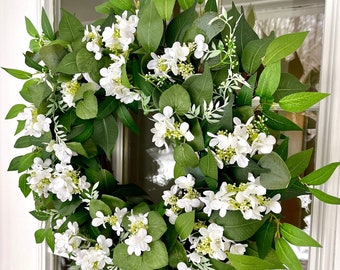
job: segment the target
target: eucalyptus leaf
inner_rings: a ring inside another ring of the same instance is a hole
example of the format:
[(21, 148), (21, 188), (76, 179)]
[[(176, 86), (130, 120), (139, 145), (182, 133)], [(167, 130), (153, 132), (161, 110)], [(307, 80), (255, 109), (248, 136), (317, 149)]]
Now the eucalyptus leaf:
[(175, 147), (174, 152), (174, 158), (177, 163), (181, 166), (186, 167), (195, 167), (198, 165), (199, 161), (197, 156), (194, 151), (190, 145), (185, 143)]
[(193, 27), (197, 27), (197, 28), (202, 30), (207, 38), (207, 43), (209, 43), (214, 37), (220, 33), (221, 33), (225, 26), (224, 22), (220, 20), (216, 20), (211, 23), (209, 23), (219, 15), (215, 12), (205, 12), (203, 16), (198, 17), (193, 23)]
[(39, 108), (39, 107), (44, 100), (52, 93), (52, 90), (46, 81), (35, 85), (30, 86), (28, 89), (30, 95), (33, 101), (34, 106), (37, 108)]
[(115, 266), (119, 267), (119, 269), (126, 270), (136, 269), (145, 270), (152, 270), (152, 268), (151, 267), (147, 268), (142, 268), (142, 264), (143, 264), (142, 260), (142, 256), (136, 256), (135, 254), (129, 255), (127, 252), (128, 247), (125, 243), (120, 243), (114, 248), (113, 253), (113, 262)]
[(303, 92), (301, 93), (297, 93), (286, 96), (279, 101), (279, 104), (282, 109), (287, 111), (290, 112), (302, 112), (304, 111), (328, 96), (330, 95), (326, 93), (310, 92)]
[(188, 260), (187, 257), (186, 251), (183, 245), (177, 240), (176, 240), (174, 245), (173, 245), (169, 251), (169, 263), (170, 267), (175, 268), (176, 268), (178, 263), (181, 262), (187, 263)]
[(324, 166), (316, 170), (305, 176), (301, 179), (301, 182), (308, 185), (321, 185), (328, 181), (328, 180), (331, 176), (335, 170), (340, 164), (340, 162), (335, 162)]
[(189, 77), (183, 84), (183, 86), (188, 92), (190, 94), (191, 100), (194, 104), (202, 106), (204, 101), (208, 104), (209, 104), (212, 98), (213, 92), (213, 82), (210, 70), (208, 65), (206, 64), (204, 67), (204, 72), (201, 74), (196, 74)]
[(168, 254), (167, 249), (165, 245), (162, 241), (158, 240), (159, 241), (154, 241), (149, 244), (150, 248), (150, 251), (147, 251), (142, 254), (143, 259), (143, 263), (147, 264), (152, 269), (159, 269), (168, 265)]
[(63, 46), (58, 44), (54, 44), (56, 45), (48, 45), (41, 47), (39, 51), (39, 55), (40, 55), (42, 60), (46, 65), (49, 69), (54, 70), (59, 64), (63, 58), (67, 53)]
[(178, 231), (179, 236), (182, 240), (186, 239), (191, 233), (194, 227), (195, 219), (195, 212), (193, 211), (189, 212), (187, 212), (179, 215), (176, 220), (175, 222), (175, 226), (177, 233)]
[(110, 215), (112, 215), (112, 213), (111, 209), (107, 204), (100, 200), (96, 199), (92, 199), (90, 202), (89, 207), (89, 212), (92, 219), (94, 219), (96, 216), (96, 212), (98, 211), (102, 212), (105, 216)]
[(227, 211), (227, 214), (223, 217), (219, 216), (218, 212), (214, 211), (211, 217), (211, 220), (219, 225), (224, 227), (224, 234), (227, 238), (238, 242), (246, 240), (253, 236), (264, 223), (267, 220), (268, 216), (264, 216), (262, 220), (245, 220), (241, 212), (239, 211)]
[(96, 117), (98, 112), (98, 104), (97, 99), (96, 97), (92, 91), (88, 91), (84, 93), (83, 97), (84, 99), (78, 102), (76, 108), (76, 113), (79, 118), (84, 119), (91, 119)]
[(260, 183), (267, 189), (272, 190), (279, 189), (283, 189), (287, 188), (290, 181), (291, 177), (288, 167), (278, 154), (274, 152), (269, 153), (271, 154), (266, 154), (259, 160), (258, 165), (265, 169), (269, 169), (269, 172), (262, 172), (260, 175)]
[(178, 84), (175, 84), (163, 92), (160, 98), (159, 102), (159, 106), (162, 111), (167, 106), (168, 106), (172, 107), (175, 113), (179, 115), (183, 115), (188, 112), (191, 106), (191, 103), (190, 96), (186, 89), (182, 86)]

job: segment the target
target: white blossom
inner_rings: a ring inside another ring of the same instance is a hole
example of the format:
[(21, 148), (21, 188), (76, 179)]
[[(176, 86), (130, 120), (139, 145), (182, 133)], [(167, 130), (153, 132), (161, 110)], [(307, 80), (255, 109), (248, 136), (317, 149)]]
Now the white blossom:
[(20, 120), (24, 120), (25, 122), (25, 126), (24, 131), (25, 135), (33, 136), (39, 138), (43, 134), (50, 131), (50, 125), (52, 121), (51, 119), (42, 114), (38, 114), (38, 110), (36, 108), (30, 107), (26, 107), (23, 112), (21, 112), (17, 115), (17, 119)]
[(134, 255), (139, 256), (145, 251), (150, 251), (150, 247), (148, 244), (152, 242), (152, 236), (151, 236), (147, 234), (147, 230), (142, 228), (135, 234), (131, 234), (128, 239), (127, 238), (124, 242), (128, 245), (128, 249), (127, 251), (129, 255), (136, 254)]
[(197, 59), (201, 59), (203, 57), (204, 53), (208, 51), (208, 44), (205, 43), (205, 39), (203, 35), (201, 34), (199, 34), (195, 37), (194, 41), (196, 45), (194, 53), (194, 55)]

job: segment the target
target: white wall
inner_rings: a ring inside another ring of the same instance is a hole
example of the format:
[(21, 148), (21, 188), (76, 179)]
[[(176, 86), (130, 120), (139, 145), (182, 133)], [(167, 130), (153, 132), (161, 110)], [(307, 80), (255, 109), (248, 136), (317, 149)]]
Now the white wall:
[[(13, 270), (35, 270), (39, 269), (38, 262), (38, 247), (35, 243), (34, 236), (34, 232), (37, 227), (37, 223), (29, 213), (34, 208), (32, 200), (25, 199), (18, 188), (18, 176), (15, 172), (10, 173), (6, 171), (12, 157), (20, 154), (20, 151), (14, 150), (13, 145), (16, 139), (13, 135), (16, 127), (16, 121), (12, 121), (4, 120), (6, 114), (10, 107), (16, 103), (22, 102), (18, 94), (23, 82), (12, 77), (1, 69), (0, 72), (0, 167), (0, 269)], [(24, 16), (29, 17), (33, 23), (37, 22), (37, 0), (1, 0), (0, 19), (1, 34), (0, 51), (0, 66), (20, 69), (24, 69), (24, 58), (22, 54), (26, 49), (28, 45), (29, 38), (25, 31), (25, 21)]]

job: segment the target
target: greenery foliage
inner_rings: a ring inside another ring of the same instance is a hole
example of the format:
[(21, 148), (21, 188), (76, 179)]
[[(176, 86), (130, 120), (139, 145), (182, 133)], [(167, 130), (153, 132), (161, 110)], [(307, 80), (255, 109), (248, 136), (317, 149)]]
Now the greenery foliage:
[[(302, 129), (279, 112), (303, 112), (327, 96), (326, 94), (308, 91), (309, 86), (301, 83), (291, 74), (281, 72), (281, 61), (299, 48), (306, 37), (306, 32), (289, 34), (277, 37), (272, 33), (261, 40), (248, 23), (243, 12), (233, 6), (229, 11), (223, 10), (219, 12), (215, 1), (176, 0), (111, 0), (97, 7), (97, 11), (106, 14), (105, 18), (85, 27), (73, 14), (64, 10), (57, 30), (53, 28), (43, 9), (41, 23), (42, 33), (25, 17), (27, 32), (32, 38), (24, 59), (31, 72), (8, 68), (4, 68), (10, 75), (25, 81), (20, 92), (24, 102), (13, 106), (5, 118), (19, 120), (15, 134), (21, 134), (13, 147), (27, 149), (27, 154), (15, 157), (9, 165), (9, 170), (20, 173), (19, 186), (24, 196), (33, 195), (37, 208), (30, 213), (37, 219), (44, 222), (44, 226), (35, 232), (36, 243), (46, 242), (55, 254), (72, 259), (74, 269), (144, 269), (215, 269), (219, 270), (282, 269), (303, 269), (290, 245), (321, 247), (319, 243), (299, 228), (282, 221), (280, 201), (304, 194), (310, 194), (327, 203), (339, 204), (340, 200), (315, 188), (325, 183), (340, 164), (336, 162), (304, 175), (314, 149), (308, 149), (288, 157), (288, 139), (282, 132)], [(140, 187), (127, 183), (129, 179), (116, 179), (109, 164), (117, 141), (119, 122), (134, 132), (139, 132), (133, 116), (140, 110), (154, 121), (153, 141), (157, 147), (171, 149), (175, 163), (173, 187), (163, 193), (162, 203), (156, 205)]]

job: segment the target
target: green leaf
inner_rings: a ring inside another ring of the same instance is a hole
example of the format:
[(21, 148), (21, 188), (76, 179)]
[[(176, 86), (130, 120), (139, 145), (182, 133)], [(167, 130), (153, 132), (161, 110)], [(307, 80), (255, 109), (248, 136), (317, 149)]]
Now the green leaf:
[(157, 10), (160, 16), (163, 20), (168, 20), (171, 18), (173, 11), (175, 3), (175, 0), (154, 0), (154, 3)]
[[(79, 226), (79, 227), (90, 220), (89, 212), (90, 211), (84, 209), (80, 210), (67, 217), (65, 221), (60, 227), (57, 231), (58, 232), (64, 232), (67, 228), (69, 222), (77, 222)], [(70, 202), (67, 202), (67, 204), (70, 204)], [(77, 201), (77, 205), (79, 202), (80, 201)]]
[(277, 102), (284, 97), (294, 93), (307, 91), (310, 87), (310, 84), (302, 84), (293, 74), (287, 73), (282, 73), (281, 76), (279, 85), (277, 90), (274, 94), (273, 96), (275, 101)]
[(34, 152), (33, 152), (26, 154), (21, 157), (20, 160), (18, 168), (18, 171), (19, 173), (24, 171), (28, 169), (32, 166), (34, 158), (38, 156), (38, 154)]
[(321, 247), (321, 245), (315, 240), (305, 232), (303, 231), (299, 228), (291, 224), (287, 223), (282, 223), (279, 229), (282, 236), (290, 243), (296, 246), (306, 246)]
[(27, 182), (27, 177), (29, 176), (28, 174), (24, 174), (20, 176), (19, 181), (19, 187), (24, 196), (27, 197), (30, 193), (31, 191), (30, 186)]
[(225, 23), (224, 22), (220, 20), (216, 20), (212, 23), (209, 22), (218, 16), (219, 15), (215, 12), (207, 12), (201, 16), (196, 19), (193, 23), (193, 27), (197, 27), (197, 28), (202, 30), (207, 38), (207, 43), (208, 43), (217, 35), (221, 32), (222, 32), (225, 27)]
[(76, 50), (75, 52), (72, 52), (66, 55), (65, 56), (58, 65), (55, 69), (55, 72), (59, 72), (72, 75), (80, 72), (78, 68), (76, 58), (77, 54)]
[(320, 190), (309, 187), (309, 191), (317, 198), (322, 201), (329, 204), (340, 204), (340, 198), (330, 195)]
[(167, 226), (164, 220), (161, 215), (158, 212), (154, 211), (150, 211), (148, 215), (148, 230), (147, 228), (148, 234), (152, 236), (153, 241), (155, 241), (161, 238), (163, 234), (167, 231)]
[(228, 256), (232, 266), (233, 266), (238, 270), (251, 270), (249, 269), (256, 270), (262, 270), (273, 269), (274, 265), (267, 261), (254, 256), (244, 255), (233, 254), (229, 253)]
[(139, 132), (138, 128), (132, 116), (125, 105), (124, 104), (120, 104), (120, 105), (116, 111), (117, 115), (119, 119), (123, 124), (125, 126), (135, 133), (138, 134)]
[(45, 11), (44, 7), (42, 10), (41, 18), (41, 22), (42, 30), (46, 37), (51, 41), (55, 40), (55, 35), (53, 29)]
[(37, 210), (33, 210), (35, 211), (31, 211), (30, 214), (36, 218), (37, 220), (41, 221), (45, 221), (49, 219), (50, 218), (50, 214), (46, 212)]
[(24, 54), (25, 58), (25, 63), (27, 66), (32, 68), (40, 72), (43, 72), (44, 68), (44, 67), (39, 64), (40, 60), (40, 56), (37, 54), (35, 54), (29, 51)]
[(108, 116), (114, 112), (118, 107), (120, 103), (120, 102), (113, 97), (111, 96), (106, 96), (104, 100), (99, 103), (98, 112), (97, 118), (100, 119), (104, 118)]
[(279, 62), (275, 62), (265, 67), (260, 76), (258, 84), (256, 91), (256, 95), (260, 96), (261, 97), (270, 97), (274, 94), (278, 87), (280, 81), (281, 71), (281, 63)]
[(84, 93), (83, 97), (84, 99), (78, 102), (76, 108), (76, 113), (79, 118), (84, 119), (91, 119), (96, 117), (98, 112), (98, 104), (97, 99), (96, 97), (92, 91), (88, 91)]
[(34, 106), (37, 108), (39, 108), (40, 104), (52, 93), (52, 90), (46, 81), (35, 85), (33, 85), (28, 88), (29, 92), (30, 95), (33, 101)]
[(120, 209), (124, 208), (126, 206), (126, 202), (121, 199), (117, 197), (105, 194), (104, 193), (101, 197), (101, 200), (110, 207), (112, 211), (115, 211), (115, 208), (118, 207)]
[(59, 25), (59, 33), (60, 39), (70, 42), (70, 43), (84, 36), (84, 28), (81, 22), (72, 14), (63, 9), (62, 10), (62, 16)]
[(81, 143), (72, 141), (73, 142), (68, 142), (66, 143), (67, 147), (71, 149), (73, 151), (80, 155), (88, 158), (89, 157), (88, 154), (85, 149)]
[(26, 30), (29, 35), (34, 38), (39, 36), (39, 34), (37, 30), (33, 24), (30, 20), (29, 18), (25, 17)]
[(260, 182), (265, 188), (270, 190), (283, 189), (287, 188), (290, 181), (291, 177), (288, 167), (278, 154), (274, 152), (263, 155), (261, 159), (259, 160), (258, 165), (265, 169), (269, 169), (269, 172), (262, 172), (260, 175)]
[(309, 164), (313, 152), (312, 148), (305, 150), (295, 154), (289, 157), (285, 162), (290, 172), (292, 178), (298, 177), (299, 176), (305, 171)]
[(303, 270), (301, 263), (292, 249), (285, 239), (280, 238), (276, 240), (275, 245), (276, 252), (279, 258), (283, 264), (285, 264), (288, 269), (293, 270)]
[(39, 53), (43, 62), (44, 62), (49, 69), (54, 70), (58, 65), (67, 53), (63, 46), (61, 45), (56, 44), (54, 45), (47, 45), (40, 48)]
[(193, 134), (194, 138), (194, 140), (190, 141), (189, 144), (195, 151), (201, 151), (205, 149), (203, 133), (199, 122), (197, 119), (193, 119), (191, 123), (192, 127), (191, 128), (191, 133)]
[(47, 229), (45, 237), (47, 245), (49, 246), (53, 253), (54, 250), (54, 247), (55, 241), (53, 233), (52, 228), (48, 228), (50, 229)]
[(131, 0), (122, 0), (118, 1), (114, 0), (109, 0), (109, 3), (115, 8), (122, 10), (131, 10), (132, 6), (132, 4)]
[(143, 260), (143, 263), (147, 264), (151, 269), (159, 269), (168, 265), (168, 254), (167, 249), (165, 245), (162, 241), (158, 240), (159, 241), (154, 241), (149, 244), (150, 248), (150, 251), (143, 252), (142, 256)]
[(207, 155), (201, 158), (200, 161), (199, 165), (201, 170), (204, 175), (214, 179), (217, 179), (218, 177), (218, 169), (216, 160), (209, 147), (208, 150)]
[(268, 221), (264, 223), (262, 227), (257, 231), (256, 236), (256, 244), (258, 251), (259, 256), (261, 259), (265, 259), (265, 258), (271, 249), (275, 233), (275, 228), (272, 222)]
[(217, 2), (214, 0), (207, 0), (205, 4), (205, 12), (214, 11), (212, 12), (217, 12), (218, 10)]
[(126, 270), (136, 269), (143, 270), (152, 270), (152, 268), (151, 267), (147, 268), (142, 267), (143, 262), (142, 261), (142, 256), (138, 256), (134, 255), (135, 254), (129, 255), (127, 252), (128, 247), (126, 244), (122, 243), (116, 246), (113, 251), (113, 262), (115, 266), (119, 267), (119, 269)]
[(340, 162), (334, 162), (320, 168), (314, 171), (301, 179), (301, 182), (310, 185), (320, 185), (325, 183), (331, 176), (335, 170), (340, 164)]
[(277, 146), (274, 150), (281, 158), (281, 159), (286, 160), (288, 156), (289, 137), (285, 137), (281, 143), (281, 144)]
[(4, 70), (8, 73), (16, 78), (26, 80), (32, 78), (32, 74), (28, 72), (16, 69), (6, 68), (2, 67), (3, 71)]
[(212, 98), (213, 94), (213, 82), (210, 70), (208, 64), (205, 64), (204, 68), (204, 72), (201, 74), (196, 74), (191, 76), (183, 83), (183, 87), (187, 90), (190, 95), (192, 103), (202, 106), (204, 101), (208, 104), (209, 104)]
[(42, 243), (44, 240), (46, 236), (46, 230), (44, 229), (38, 229), (34, 234), (36, 243)]
[(262, 59), (265, 54), (266, 50), (269, 45), (274, 39), (275, 37), (273, 32), (271, 32), (271, 34), (267, 37), (263, 39), (258, 39), (248, 42), (243, 51), (242, 56), (242, 60), (241, 58), (243, 68), (247, 73), (252, 74), (256, 72), (262, 63)]
[(190, 9), (188, 8), (192, 7), (195, 2), (195, 0), (178, 0), (178, 2), (180, 6), (183, 10)]
[(213, 269), (218, 270), (237, 270), (230, 264), (228, 264), (224, 262), (218, 261), (220, 260), (212, 259), (211, 257), (210, 261), (213, 267)]
[(274, 130), (287, 131), (293, 130), (300, 131), (303, 129), (299, 127), (299, 126), (287, 118), (280, 114), (275, 112), (263, 110), (263, 114), (267, 119), (267, 120), (265, 124), (270, 128)]
[(172, 107), (175, 113), (179, 115), (183, 115), (188, 112), (191, 106), (190, 96), (186, 89), (181, 86), (182, 85), (176, 84), (175, 84), (163, 92), (161, 96), (160, 95), (159, 106), (162, 111), (167, 106), (168, 106)]
[(245, 220), (241, 212), (239, 211), (228, 211), (224, 217), (220, 217), (218, 212), (214, 211), (211, 217), (211, 220), (219, 225), (224, 227), (224, 234), (227, 238), (238, 242), (246, 240), (253, 236), (264, 223), (267, 219), (267, 215), (261, 220)]
[(95, 143), (101, 147), (104, 151), (108, 159), (111, 160), (112, 152), (114, 148), (118, 135), (118, 127), (115, 118), (111, 115), (110, 115), (103, 119), (95, 120), (93, 126), (94, 126), (94, 130), (93, 135), (92, 137)]
[(41, 137), (27, 136), (23, 136), (18, 138), (14, 145), (15, 148), (24, 148), (32, 146), (43, 146), (50, 142), (52, 138), (51, 133), (44, 133)]
[(101, 67), (102, 68), (101, 64), (102, 62), (100, 61), (104, 61), (104, 58), (103, 58), (99, 61), (96, 60), (93, 53), (88, 51), (86, 48), (82, 48), (77, 52), (76, 57), (76, 64), (80, 72), (85, 73), (89, 73), (98, 71)]
[(170, 48), (175, 41), (182, 42), (183, 38), (187, 30), (189, 30), (192, 26), (192, 24), (195, 19), (195, 6), (192, 6), (192, 7), (180, 13), (172, 20), (171, 21), (168, 26), (165, 35), (166, 42)]
[(150, 52), (156, 51), (159, 45), (162, 38), (163, 32), (163, 23), (162, 19), (159, 15), (157, 10), (153, 2), (151, 2), (146, 9), (144, 9), (140, 16), (138, 25), (137, 30), (137, 38), (139, 42), (143, 48), (147, 53)]
[(192, 168), (197, 166), (199, 162), (198, 158), (191, 146), (188, 144), (184, 143), (175, 147), (174, 152), (174, 158), (177, 163), (181, 166), (186, 167), (192, 167)]
[(20, 158), (21, 160), (22, 156), (18, 156), (14, 158), (11, 161), (7, 170), (10, 171), (17, 171), (20, 163)]
[(325, 93), (311, 92), (304, 92), (300, 93), (297, 93), (286, 96), (279, 101), (279, 105), (282, 109), (287, 111), (290, 112), (302, 112), (304, 111), (328, 96), (329, 94)]
[(21, 112), (23, 112), (26, 107), (26, 105), (22, 104), (15, 104), (17, 105), (12, 106), (6, 116), (5, 119), (12, 119), (16, 117), (17, 117), (17, 115)]
[(176, 230), (179, 234), (179, 237), (183, 240), (187, 238), (191, 233), (194, 227), (195, 219), (195, 211), (191, 211), (191, 212), (184, 213), (178, 216), (175, 222), (175, 226)]
[(254, 74), (249, 78), (247, 82), (250, 84), (251, 88), (250, 88), (245, 85), (243, 85), (239, 93), (238, 93), (236, 102), (238, 107), (247, 106), (252, 106), (252, 102), (254, 91), (254, 86), (256, 82), (257, 76), (257, 74)]
[(96, 212), (98, 211), (102, 212), (105, 216), (112, 215), (112, 213), (111, 209), (107, 204), (100, 200), (96, 199), (93, 199), (90, 201), (89, 208), (90, 215), (92, 219), (96, 217)]
[(99, 182), (99, 186), (98, 189), (102, 192), (104, 192), (110, 194), (110, 192), (114, 191), (116, 186), (116, 180), (111, 172), (107, 170), (103, 169), (98, 170), (94, 169), (87, 169), (86, 172), (86, 176), (93, 182)]
[(263, 64), (266, 66), (281, 60), (297, 50), (302, 44), (306, 37), (308, 33), (309, 32), (301, 32), (297, 33), (292, 33), (280, 36), (271, 42), (267, 49), (264, 57)]
[(186, 251), (184, 247), (180, 242), (176, 240), (174, 245), (173, 245), (169, 251), (169, 263), (170, 267), (175, 268), (176, 268), (178, 263), (180, 262), (184, 262), (187, 263), (188, 259), (187, 261)]

